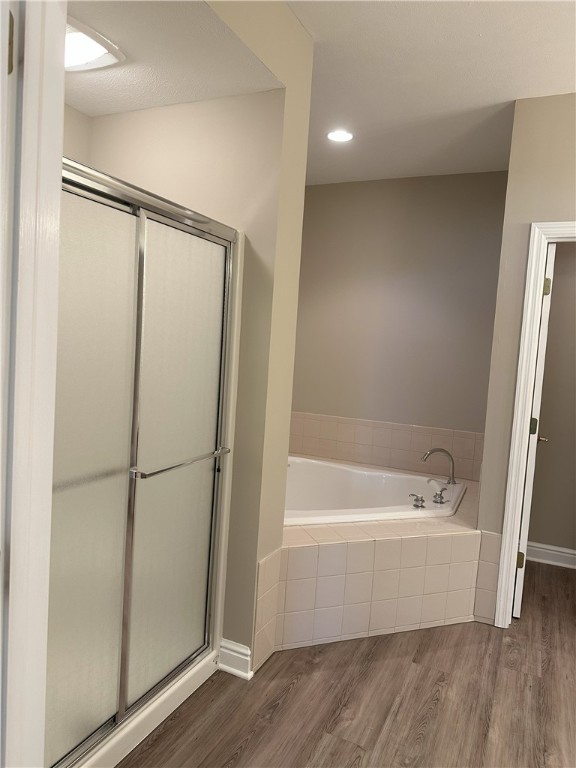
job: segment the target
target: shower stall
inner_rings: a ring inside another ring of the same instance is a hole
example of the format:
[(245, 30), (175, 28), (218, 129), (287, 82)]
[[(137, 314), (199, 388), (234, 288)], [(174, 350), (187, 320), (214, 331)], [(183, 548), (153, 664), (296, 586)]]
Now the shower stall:
[(223, 556), (222, 475), (229, 470), (230, 436), (225, 430), (230, 393), (229, 340), (231, 329), (231, 278), (237, 262), (237, 231), (144, 191), (65, 160), (62, 190), (56, 409), (51, 547), (45, 765), (69, 765), (213, 648), (216, 561)]

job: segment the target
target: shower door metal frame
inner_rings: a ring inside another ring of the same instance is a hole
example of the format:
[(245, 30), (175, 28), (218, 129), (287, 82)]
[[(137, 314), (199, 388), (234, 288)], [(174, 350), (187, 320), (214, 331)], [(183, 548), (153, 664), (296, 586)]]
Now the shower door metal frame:
[[(231, 352), (237, 353), (237, 339), (232, 345), (230, 335), (239, 331), (231, 324), (235, 313), (234, 325), (238, 324), (238, 310), (234, 311), (232, 292), (233, 282), (238, 287), (235, 262), (241, 262), (241, 240), (236, 230), (125, 182), (64, 158), (62, 176), (62, 189), (98, 203), (119, 209), (138, 218), (136, 241), (137, 273), (137, 295), (134, 350), (134, 373), (128, 502), (126, 521), (121, 638), (117, 713), (55, 764), (54, 768), (70, 768), (78, 763), (119, 725), (123, 723), (197, 663), (214, 651), (220, 640), (223, 605), (222, 589), (216, 590), (215, 570), (223, 580), (227, 535), (227, 513), (223, 515), (223, 470), (231, 472), (231, 456), (223, 463), (222, 458), (231, 453), (231, 447), (223, 446), (224, 432), (233, 432), (233, 426), (227, 421), (235, 407), (235, 371), (230, 359)], [(139, 399), (144, 288), (145, 248), (145, 228), (147, 220), (155, 221), (224, 247), (225, 255), (217, 426), (215, 437), (216, 449), (211, 453), (187, 459), (175, 465), (146, 472), (136, 467), (139, 429)], [(130, 706), (127, 701), (131, 595), (132, 590), (133, 542), (137, 483), (155, 475), (206, 460), (214, 461), (214, 476), (206, 598), (204, 641), (202, 645)]]

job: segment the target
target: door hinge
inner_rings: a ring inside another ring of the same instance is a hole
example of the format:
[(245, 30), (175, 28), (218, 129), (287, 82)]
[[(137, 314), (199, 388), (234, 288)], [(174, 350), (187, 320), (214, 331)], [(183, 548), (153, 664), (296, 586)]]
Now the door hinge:
[(14, 67), (14, 17), (12, 13), (13, 12), (9, 12), (9, 20), (8, 43), (8, 54), (7, 71), (8, 75), (12, 74)]
[(522, 551), (518, 551), (517, 556), (517, 568), (520, 569), (524, 567), (525, 561), (525, 555)]
[(532, 417), (530, 421), (530, 434), (532, 435), (537, 434), (538, 428), (538, 419), (534, 417)]
[(551, 285), (552, 281), (551, 278), (547, 277), (544, 281), (544, 286), (543, 295), (545, 296), (550, 295), (551, 291)]

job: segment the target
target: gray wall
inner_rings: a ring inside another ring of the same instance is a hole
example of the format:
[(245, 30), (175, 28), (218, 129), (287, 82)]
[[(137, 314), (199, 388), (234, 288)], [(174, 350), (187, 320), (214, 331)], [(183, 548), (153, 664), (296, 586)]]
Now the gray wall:
[(294, 410), (357, 418), (417, 424), (481, 432), (484, 425), (506, 182), (506, 172), (496, 172), (311, 186), (306, 191), (293, 405)]
[(531, 222), (576, 220), (576, 93), (542, 98), (521, 100), (516, 103), (507, 190), (489, 385), (479, 522), (480, 529), (498, 532), (502, 530), (514, 403), (528, 252)]
[(576, 246), (572, 244), (558, 244), (555, 266), (540, 420), (540, 434), (548, 438), (548, 443), (540, 443), (538, 447), (529, 533), (529, 541), (576, 549), (576, 300)]

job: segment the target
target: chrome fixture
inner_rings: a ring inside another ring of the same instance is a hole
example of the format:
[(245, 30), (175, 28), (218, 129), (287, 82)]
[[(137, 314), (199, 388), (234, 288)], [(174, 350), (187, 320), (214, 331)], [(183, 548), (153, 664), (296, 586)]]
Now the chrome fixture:
[(450, 461), (450, 472), (447, 481), (448, 484), (455, 484), (454, 469), (454, 460), (450, 452), (445, 449), (441, 448), (433, 448), (425, 453), (422, 457), (420, 461), (425, 462), (429, 457), (429, 456), (435, 453), (442, 453), (447, 455)]
[(539, 435), (537, 441), (540, 442), (545, 442), (545, 443), (549, 442), (549, 439), (545, 437)]
[(140, 470), (135, 467), (130, 468), (129, 473), (130, 478), (137, 479), (146, 479), (170, 471), (191, 465), (192, 464), (211, 459), (216, 459), (226, 454), (230, 453), (230, 449), (225, 447), (220, 447), (219, 449), (213, 452), (207, 453), (197, 457), (188, 459), (182, 462), (148, 472)]
[(442, 488), (433, 495), (433, 502), (439, 504), (444, 504), (446, 501), (443, 496), (444, 491), (448, 490), (445, 486), (444, 488)]
[(424, 508), (425, 504), (424, 496), (413, 493), (412, 493), (408, 495), (415, 498), (414, 499), (413, 506), (416, 508)]

